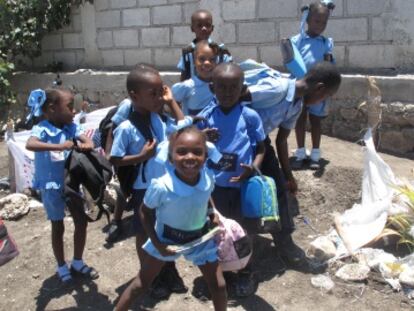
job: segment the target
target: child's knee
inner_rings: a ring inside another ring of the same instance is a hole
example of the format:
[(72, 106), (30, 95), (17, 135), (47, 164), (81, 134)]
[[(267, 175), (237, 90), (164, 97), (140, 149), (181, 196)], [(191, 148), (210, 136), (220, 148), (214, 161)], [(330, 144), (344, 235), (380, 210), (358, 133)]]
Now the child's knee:
[(139, 275), (131, 282), (130, 286), (131, 294), (135, 297), (139, 296), (139, 295), (148, 290), (149, 286), (149, 284), (145, 284), (141, 279)]
[(61, 235), (63, 235), (65, 230), (64, 224), (62, 220), (61, 222), (60, 220), (58, 221), (51, 221), (52, 229), (52, 234)]

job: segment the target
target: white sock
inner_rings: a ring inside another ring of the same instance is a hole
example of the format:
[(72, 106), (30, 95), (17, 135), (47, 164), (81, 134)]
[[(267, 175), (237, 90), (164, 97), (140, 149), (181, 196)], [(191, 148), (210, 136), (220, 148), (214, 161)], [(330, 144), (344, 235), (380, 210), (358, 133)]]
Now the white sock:
[(295, 157), (299, 160), (302, 160), (306, 158), (306, 149), (304, 147), (296, 149), (295, 153)]
[(81, 259), (79, 260), (73, 259), (71, 263), (71, 265), (75, 270), (80, 271), (81, 269), (85, 264), (83, 260)]

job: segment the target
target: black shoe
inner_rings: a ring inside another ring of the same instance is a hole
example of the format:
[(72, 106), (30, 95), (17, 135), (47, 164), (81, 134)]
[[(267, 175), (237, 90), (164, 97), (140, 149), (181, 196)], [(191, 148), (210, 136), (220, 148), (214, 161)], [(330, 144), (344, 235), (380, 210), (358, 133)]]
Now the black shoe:
[(111, 243), (113, 243), (117, 241), (121, 236), (123, 232), (122, 225), (122, 223), (120, 222), (112, 222), (107, 233), (106, 242)]
[(171, 292), (178, 293), (185, 293), (189, 290), (188, 289), (185, 285), (182, 278), (180, 277), (175, 265), (175, 263), (169, 264), (171, 263), (167, 263), (164, 267), (160, 274), (163, 278), (167, 286)]
[(161, 273), (155, 278), (150, 288), (150, 296), (154, 299), (158, 300), (167, 299), (170, 295), (170, 291), (166, 283), (163, 279)]
[(319, 160), (317, 161), (311, 159), (310, 161), (310, 165), (309, 166), (311, 170), (319, 170), (320, 168), (320, 162)]
[(283, 261), (289, 265), (297, 267), (306, 264), (306, 256), (304, 251), (297, 245), (293, 242), (291, 235), (280, 235), (275, 242), (278, 252)]
[(234, 285), (235, 291), (235, 295), (240, 298), (252, 296), (256, 291), (258, 285), (251, 272), (252, 271), (241, 271), (237, 273), (237, 278)]
[(295, 158), (291, 163), (291, 169), (294, 170), (299, 170), (303, 168), (305, 159), (300, 159), (296, 157)]

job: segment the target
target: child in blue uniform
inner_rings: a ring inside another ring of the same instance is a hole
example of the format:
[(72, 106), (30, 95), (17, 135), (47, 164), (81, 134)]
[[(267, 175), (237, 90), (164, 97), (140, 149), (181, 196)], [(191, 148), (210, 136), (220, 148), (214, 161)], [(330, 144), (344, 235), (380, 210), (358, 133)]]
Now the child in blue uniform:
[[(253, 173), (253, 164), (260, 168), (265, 153), (264, 142), (265, 136), (259, 115), (252, 109), (247, 107), (240, 102), (240, 98), (244, 91), (244, 75), (239, 66), (231, 63), (222, 63), (213, 70), (212, 87), (215, 97), (210, 105), (200, 112), (199, 116), (205, 118), (207, 127), (216, 128), (218, 132), (218, 139), (215, 143), (218, 150), (223, 156), (217, 165), (209, 161), (209, 166), (214, 172), (216, 179), (216, 187), (212, 195), (217, 208), (222, 215), (240, 222), (242, 221), (241, 208), (241, 202), (240, 183), (250, 177)], [(256, 286), (249, 267), (238, 273), (238, 277), (235, 286), (236, 294), (241, 297), (248, 296), (254, 293)]]
[[(218, 224), (218, 216), (207, 207), (214, 184), (214, 175), (207, 170), (204, 165), (207, 155), (206, 136), (194, 127), (188, 127), (179, 131), (171, 137), (169, 147), (169, 160), (173, 166), (165, 175), (152, 181), (145, 195), (140, 211), (141, 219), (149, 238), (143, 247), (148, 254), (137, 276), (123, 293), (116, 307), (117, 311), (127, 310), (133, 301), (144, 293), (166, 262), (175, 260), (181, 255), (172, 249), (168, 245), (180, 245), (202, 236), (209, 226)], [(184, 257), (198, 266), (209, 287), (215, 310), (226, 310), (227, 298), (225, 281), (217, 257), (217, 246), (214, 240), (210, 240), (182, 252)]]
[(69, 90), (57, 89), (43, 91), (39, 89), (31, 92), (28, 103), (32, 110), (29, 119), (33, 116), (44, 116), (44, 120), (33, 127), (31, 135), (26, 144), (26, 149), (35, 152), (35, 171), (33, 183), (33, 188), (40, 190), (43, 204), (48, 218), (52, 225), (52, 249), (58, 265), (57, 272), (62, 282), (67, 283), (71, 281), (73, 276), (82, 276), (95, 280), (99, 275), (95, 269), (86, 265), (82, 259), (86, 241), (87, 221), (80, 209), (84, 206), (75, 209), (69, 208), (75, 225), (74, 238), (74, 256), (69, 269), (65, 261), (63, 235), (64, 235), (65, 199), (63, 194), (64, 186), (64, 166), (66, 157), (74, 146), (73, 138), (79, 140), (77, 148), (84, 151), (93, 150), (93, 143), (89, 138), (82, 134), (79, 127), (73, 121), (74, 116), (73, 103), (73, 95)]
[(205, 40), (201, 40), (196, 44), (194, 52), (196, 74), (190, 78), (182, 82), (177, 83), (172, 86), (172, 92), (174, 97), (177, 102), (180, 102), (183, 110), (186, 115), (197, 115), (203, 108), (209, 104), (214, 96), (210, 89), (209, 84), (211, 81), (212, 72), (217, 65), (219, 48), (217, 44)]
[[(301, 55), (308, 70), (313, 67), (316, 63), (323, 61), (328, 61), (333, 62), (333, 58), (332, 54), (333, 48), (333, 42), (332, 38), (327, 38), (321, 35), (326, 27), (330, 13), (330, 9), (334, 9), (331, 2), (329, 7), (327, 4), (320, 2), (314, 2), (304, 9), (301, 27), (301, 33), (291, 38), (292, 43), (296, 45)], [(297, 121), (295, 130), (298, 148), (295, 153), (295, 160), (291, 167), (298, 169), (302, 167), (304, 161), (307, 157), (305, 145), (305, 135), (307, 115), (309, 114), (309, 118), (311, 127), (312, 149), (310, 155), (310, 168), (317, 170), (320, 166), (319, 162), (321, 154), (320, 150), (321, 130), (321, 120), (327, 116), (326, 101), (304, 108), (300, 116)], [(304, 29), (305, 20), (308, 26), (306, 33)]]
[[(195, 38), (190, 45), (182, 49), (182, 55), (176, 67), (181, 71), (181, 81), (187, 80), (195, 75), (194, 60), (194, 50), (197, 43), (202, 40), (210, 40), (209, 38), (214, 29), (213, 20), (212, 16), (210, 12), (206, 10), (197, 10), (192, 14), (191, 19), (191, 31), (195, 34)], [(231, 62), (232, 58), (229, 51), (225, 49), (224, 44), (220, 44), (218, 54), (218, 62)]]

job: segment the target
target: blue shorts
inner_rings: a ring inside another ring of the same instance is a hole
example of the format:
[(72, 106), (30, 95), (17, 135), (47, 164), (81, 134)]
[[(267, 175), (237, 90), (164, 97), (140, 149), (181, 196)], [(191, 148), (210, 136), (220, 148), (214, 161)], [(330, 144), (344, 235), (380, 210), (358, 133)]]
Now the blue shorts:
[(65, 202), (63, 193), (63, 189), (41, 189), (41, 196), (43, 205), (46, 211), (47, 217), (48, 220), (55, 221), (63, 220), (65, 216)]
[[(172, 256), (162, 256), (152, 243), (149, 238), (142, 247), (148, 254), (162, 261), (176, 261), (182, 254), (186, 260), (193, 262), (194, 265), (199, 266), (206, 264), (208, 262), (212, 263), (218, 260), (217, 250), (218, 251), (216, 242), (212, 239), (205, 242), (192, 248), (176, 254)], [(168, 244), (174, 244), (164, 240), (161, 242)]]
[(324, 101), (320, 103), (307, 106), (307, 110), (309, 114), (322, 118), (326, 117), (328, 115), (326, 107), (326, 101)]
[(146, 233), (142, 225), (139, 214), (139, 209), (143, 201), (145, 195), (146, 189), (134, 189), (131, 197), (127, 203), (127, 210), (129, 210), (133, 209), (134, 213), (132, 224), (133, 224), (133, 230), (135, 234), (142, 234)]

